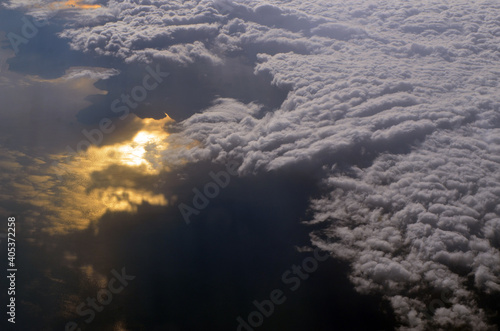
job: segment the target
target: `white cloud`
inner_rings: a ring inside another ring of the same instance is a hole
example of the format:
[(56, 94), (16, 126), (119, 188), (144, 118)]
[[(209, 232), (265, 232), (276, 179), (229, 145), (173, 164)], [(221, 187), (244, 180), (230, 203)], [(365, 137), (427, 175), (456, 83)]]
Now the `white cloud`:
[[(352, 264), (351, 280), (360, 292), (380, 291), (389, 298), (404, 329), (445, 329), (462, 327), (485, 331), (488, 327), (484, 307), (478, 306), (478, 293), (499, 292), (500, 166), (500, 98), (498, 91), (500, 48), (499, 3), (492, 1), (415, 1), (362, 1), (356, 4), (339, 1), (213, 1), (138, 1), (110, 2), (106, 9), (113, 17), (94, 18), (92, 26), (67, 28), (62, 34), (76, 50), (117, 57), (129, 62), (159, 59), (178, 64), (187, 64), (202, 61), (223, 66), (226, 57), (247, 56), (246, 62), (256, 60), (255, 73), (270, 73), (274, 84), (291, 90), (280, 109), (264, 113), (259, 105), (220, 98), (213, 106), (181, 123), (182, 132), (170, 135), (171, 140), (200, 142), (190, 150), (170, 150), (166, 158), (193, 161), (208, 159), (222, 162), (228, 158), (241, 160), (240, 174), (271, 170), (298, 164), (316, 167), (326, 165), (332, 169), (325, 183), (332, 193), (311, 203), (316, 214), (312, 222), (325, 224), (328, 229), (312, 236), (314, 243)], [(436, 310), (431, 319), (424, 316), (431, 299), (428, 292), (452, 289), (453, 295), (448, 306)], [(474, 276), (474, 286), (465, 282), (469, 275)]]
[(69, 69), (64, 77), (66, 80), (77, 79), (87, 77), (94, 80), (102, 80), (107, 79), (120, 73), (117, 69), (100, 69), (74, 68)]
[[(498, 203), (500, 196), (495, 188), (500, 184), (500, 163), (496, 154), (490, 152), (499, 145), (485, 145), (483, 138), (487, 130), (469, 127), (461, 129), (435, 132), (420, 146), (410, 153), (403, 155), (382, 155), (368, 168), (358, 170), (356, 178), (333, 172), (327, 182), (333, 191), (329, 196), (314, 202), (315, 222), (327, 222), (331, 235), (326, 241), (315, 235), (313, 240), (327, 245), (333, 254), (351, 261), (353, 270), (351, 278), (360, 291), (380, 290), (390, 294), (394, 293), (408, 300), (427, 288), (431, 290), (449, 289), (454, 292), (457, 303), (482, 316), (483, 312), (477, 306), (475, 295), (479, 292), (497, 292), (500, 288), (500, 255), (491, 230), (499, 214)], [(422, 319), (419, 323), (427, 330), (435, 323), (444, 323), (445, 315), (452, 314), (456, 307), (451, 310), (443, 310), (431, 320)], [(474, 275), (475, 283), (473, 287), (467, 285), (467, 275)], [(459, 321), (473, 328), (475, 319)], [(424, 306), (430, 303), (423, 298), (419, 298)], [(399, 279), (404, 279), (404, 288), (398, 283)], [(436, 277), (435, 270), (441, 270), (441, 274)], [(423, 314), (427, 310), (421, 310), (416, 316)]]

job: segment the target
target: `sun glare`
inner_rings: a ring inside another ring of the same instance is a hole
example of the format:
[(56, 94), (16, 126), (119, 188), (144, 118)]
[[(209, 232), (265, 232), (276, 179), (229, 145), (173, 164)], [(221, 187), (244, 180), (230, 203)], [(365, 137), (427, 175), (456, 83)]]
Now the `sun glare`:
[[(131, 140), (126, 141), (111, 145), (97, 146), (91, 146), (82, 156), (94, 161), (90, 168), (96, 170), (105, 168), (112, 164), (118, 164), (133, 167), (139, 167), (142, 173), (156, 174), (161, 170), (154, 166), (159, 163), (154, 161), (154, 159), (160, 157), (161, 153), (167, 149), (167, 145), (164, 140), (168, 137), (168, 133), (163, 130), (163, 127), (166, 122), (173, 121), (168, 117), (162, 120), (140, 119), (136, 119), (136, 122), (140, 122), (143, 126), (141, 130), (136, 133)], [(147, 150), (153, 151), (148, 155)]]
[[(117, 166), (127, 169), (128, 173), (135, 173), (139, 176), (158, 175), (162, 171), (168, 170), (161, 161), (162, 154), (167, 150), (168, 145), (165, 141), (169, 134), (164, 129), (165, 124), (174, 120), (168, 117), (161, 120), (135, 118), (134, 125), (140, 124), (140, 128), (131, 139), (114, 144), (100, 146), (92, 145), (85, 151), (79, 153), (72, 161), (65, 165), (67, 177), (64, 186), (65, 196), (62, 209), (72, 214), (72, 224), (54, 222), (54, 227), (51, 231), (62, 232), (72, 228), (84, 228), (91, 222), (98, 219), (107, 211), (125, 211), (134, 212), (141, 203), (146, 202), (152, 205), (165, 206), (169, 203), (164, 195), (155, 191), (155, 187), (143, 187), (137, 180), (112, 171), (108, 171), (110, 167)], [(106, 183), (96, 183), (95, 174), (101, 174)]]
[(154, 133), (145, 131), (139, 131), (133, 139), (131, 143), (117, 147), (118, 157), (121, 163), (132, 166), (137, 166), (144, 165), (148, 168), (150, 168), (148, 161), (145, 159), (146, 149), (147, 144), (155, 144), (159, 142), (161, 138)]

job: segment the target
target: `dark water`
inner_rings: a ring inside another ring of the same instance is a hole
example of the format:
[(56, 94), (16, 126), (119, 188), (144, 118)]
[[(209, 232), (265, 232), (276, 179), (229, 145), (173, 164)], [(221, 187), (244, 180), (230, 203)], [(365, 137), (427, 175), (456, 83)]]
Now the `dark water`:
[[(296, 248), (310, 245), (308, 234), (312, 229), (299, 223), (305, 217), (310, 196), (316, 194), (314, 181), (309, 174), (294, 172), (280, 175), (271, 174), (243, 179), (233, 179), (188, 226), (182, 219), (176, 206), (165, 208), (142, 205), (136, 213), (109, 213), (103, 216), (95, 226), (77, 233), (52, 237), (38, 235), (36, 244), (25, 242), (18, 255), (23, 268), (18, 281), (23, 287), (17, 297), (24, 302), (19, 304), (17, 330), (64, 330), (67, 323), (72, 320), (83, 330), (112, 330), (119, 320), (125, 330), (237, 330), (239, 317), (247, 321), (250, 313), (257, 310), (252, 301), (270, 300), (271, 291), (279, 289), (287, 299), (281, 304), (275, 305), (273, 313), (266, 317), (255, 330), (393, 330), (392, 314), (387, 303), (376, 297), (357, 295), (345, 275), (348, 266), (330, 258), (324, 262), (320, 262), (315, 270), (292, 292), (293, 282), (284, 283), (281, 276), (295, 265), (302, 265), (305, 258), (313, 256), (312, 252), (298, 252)], [(84, 321), (90, 316), (79, 316), (68, 302), (77, 304), (97, 295), (100, 286), (78, 272), (78, 266), (92, 265), (95, 271), (112, 278), (112, 269), (119, 271), (125, 267), (126, 273), (134, 277), (89, 324)], [(202, 168), (188, 170), (188, 181), (167, 177), (171, 188), (178, 192), (179, 200), (190, 204), (193, 186), (200, 188), (209, 181), (208, 170)], [(69, 253), (77, 257), (70, 263), (63, 257)]]

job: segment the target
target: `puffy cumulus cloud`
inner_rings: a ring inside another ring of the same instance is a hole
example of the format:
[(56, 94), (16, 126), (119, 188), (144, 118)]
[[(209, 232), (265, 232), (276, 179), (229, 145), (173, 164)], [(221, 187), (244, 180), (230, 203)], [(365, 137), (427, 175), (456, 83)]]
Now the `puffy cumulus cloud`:
[(68, 23), (71, 27), (63, 31), (59, 36), (69, 39), (71, 47), (76, 50), (120, 58), (128, 62), (148, 62), (157, 57), (183, 64), (202, 59), (217, 62), (235, 52), (246, 52), (254, 55), (258, 52), (266, 51), (270, 53), (289, 51), (308, 53), (315, 48), (321, 46), (321, 40), (307, 32), (325, 19), (311, 17), (304, 13), (290, 9), (282, 9), (276, 5), (251, 3), (247, 4), (227, 1), (160, 1), (136, 0), (134, 1), (110, 1), (107, 6), (95, 11), (93, 19), (87, 17), (73, 20)]
[[(313, 241), (337, 256), (352, 262), (351, 279), (359, 291), (366, 292), (374, 290), (381, 291), (390, 297), (396, 311), (409, 326), (421, 329), (448, 329), (463, 324), (468, 329), (487, 329), (484, 310), (477, 305), (478, 293), (491, 293), (500, 291), (500, 246), (493, 229), (499, 221), (500, 179), (500, 160), (498, 156), (499, 142), (492, 141), (488, 136), (500, 133), (499, 128), (483, 129), (467, 126), (461, 129), (436, 132), (427, 138), (425, 142), (411, 153), (402, 155), (386, 154), (379, 156), (371, 166), (364, 169), (353, 168), (349, 176), (334, 168), (326, 183), (331, 189), (329, 196), (313, 202), (313, 208), (316, 212), (313, 222), (324, 222), (328, 225), (327, 236), (321, 233), (313, 233)], [(443, 307), (437, 310), (432, 318), (425, 318), (430, 302), (429, 291), (451, 291), (450, 307)], [(474, 280), (473, 284), (467, 283), (470, 276)]]
[[(224, 98), (215, 101), (212, 106), (180, 123), (180, 132), (169, 137), (173, 147), (192, 142), (190, 150), (171, 148), (164, 157), (185, 161), (239, 159), (241, 174), (274, 170), (293, 165), (306, 165), (318, 170), (322, 165), (331, 169), (324, 185), (331, 193), (313, 202), (314, 223), (323, 222), (328, 229), (312, 234), (317, 245), (352, 263), (351, 280), (360, 292), (382, 291), (391, 302), (404, 329), (489, 329), (488, 310), (478, 297), (498, 292), (500, 281), (499, 233), (500, 225), (499, 156), (500, 99), (498, 95), (500, 24), (498, 20), (500, 5), (493, 1), (361, 1), (355, 4), (339, 1), (171, 1), (135, 1), (108, 2), (106, 9), (111, 15), (84, 27), (72, 26), (61, 33), (76, 50), (114, 57), (130, 62), (149, 62), (156, 58), (183, 65), (200, 61), (222, 64), (229, 58), (240, 58), (254, 66), (255, 72), (271, 75), (273, 84), (290, 90), (280, 109), (265, 111), (261, 105)], [(426, 315), (434, 293), (450, 289), (452, 294), (446, 305)]]
[[(321, 11), (317, 7), (303, 9), (309, 16), (294, 15), (294, 21), (308, 17), (311, 23), (299, 31), (284, 29), (285, 23), (270, 27), (263, 24), (265, 20), (247, 21), (260, 7), (251, 8), (224, 2), (224, 9), (236, 16), (221, 27), (217, 40), (218, 51), (222, 49), (228, 54), (240, 51), (250, 52), (255, 51), (258, 62), (255, 67), (256, 73), (269, 73), (273, 78), (273, 84), (292, 89), (282, 107), (274, 112), (249, 117), (226, 126), (213, 124), (214, 132), (206, 132), (213, 144), (206, 144), (206, 150), (194, 149), (190, 152), (216, 158), (225, 155), (243, 159), (242, 172), (277, 169), (286, 164), (328, 158), (345, 160), (363, 152), (401, 151), (436, 130), (456, 127), (474, 121), (477, 114), (485, 111), (494, 112), (489, 98), (497, 84), (495, 67), (486, 65), (497, 60), (499, 54), (490, 52), (498, 38), (491, 22), (484, 27), (488, 47), (481, 51), (463, 53), (464, 43), (471, 49), (475, 47), (476, 39), (470, 37), (480, 28), (470, 27), (470, 21), (477, 21), (486, 14), (494, 21), (487, 5), (469, 6), (464, 4), (449, 8), (433, 7), (422, 9), (408, 4), (401, 8), (384, 5), (373, 5), (354, 11), (339, 4), (334, 8)], [(427, 22), (429, 15), (436, 21), (447, 20), (446, 26), (462, 33), (458, 36), (444, 28), (434, 33), (418, 33), (407, 27), (414, 21)], [(274, 8), (280, 19), (287, 10)], [(343, 23), (323, 22), (331, 15), (331, 20), (343, 20)], [(241, 143), (236, 145), (227, 142), (228, 136)], [(301, 9), (299, 4), (289, 5), (297, 12)], [(381, 10), (387, 10), (393, 16), (382, 16)], [(270, 43), (281, 43), (280, 47), (269, 47)], [(420, 53), (421, 46), (432, 51)], [(417, 21), (414, 15), (423, 15)], [(186, 122), (186, 128), (193, 123)], [(458, 7), (460, 14), (455, 13)]]
[[(275, 170), (294, 164), (313, 166), (334, 165), (325, 184), (332, 193), (313, 202), (314, 223), (324, 222), (326, 229), (311, 235), (315, 244), (352, 263), (351, 280), (360, 292), (382, 292), (390, 300), (403, 329), (448, 329), (459, 328), (481, 330), (493, 328), (488, 320), (491, 310), (480, 301), (481, 295), (498, 293), (500, 281), (499, 226), (499, 152), (500, 101), (496, 91), (498, 87), (498, 5), (491, 2), (417, 5), (382, 2), (355, 9), (339, 4), (334, 8), (321, 11), (312, 4), (297, 4), (293, 9), (310, 13), (312, 28), (306, 32), (288, 31), (310, 36), (308, 52), (288, 51), (274, 54), (263, 47), (254, 71), (270, 73), (276, 85), (291, 88), (290, 93), (279, 110), (263, 113), (256, 104), (245, 104), (225, 99), (182, 123), (183, 130), (170, 138), (189, 139), (199, 142), (189, 150), (179, 152), (183, 159), (241, 160), (240, 173)], [(232, 20), (226, 30), (232, 31), (231, 44), (238, 48), (241, 38), (256, 22), (246, 24), (241, 18)], [(429, 308), (435, 294), (451, 290), (449, 302), (434, 311)], [(321, 22), (317, 15), (332, 16), (332, 22)]]
[(202, 62), (210, 63), (215, 66), (222, 64), (222, 60), (207, 49), (204, 44), (199, 41), (195, 41), (194, 43), (174, 45), (162, 50), (151, 49), (151, 48), (136, 52), (135, 54), (127, 59), (127, 62), (132, 62), (136, 61), (143, 62), (157, 61), (160, 60), (177, 63), (185, 65)]
[[(179, 52), (185, 55), (179, 55), (182, 60), (197, 49), (205, 53), (204, 47), (194, 42), (210, 39), (217, 35), (220, 23), (219, 13), (214, 8), (210, 8), (211, 2), (205, 1), (110, 1), (106, 9), (113, 17), (104, 17), (94, 25), (88, 24), (83, 27), (76, 27), (68, 29), (61, 33), (62, 37), (70, 39), (70, 45), (75, 49), (98, 54), (114, 56), (131, 61), (139, 57), (139, 61), (147, 54), (163, 56), (168, 56)], [(193, 47), (178, 44), (191, 43)], [(168, 48), (177, 44), (177, 48)]]

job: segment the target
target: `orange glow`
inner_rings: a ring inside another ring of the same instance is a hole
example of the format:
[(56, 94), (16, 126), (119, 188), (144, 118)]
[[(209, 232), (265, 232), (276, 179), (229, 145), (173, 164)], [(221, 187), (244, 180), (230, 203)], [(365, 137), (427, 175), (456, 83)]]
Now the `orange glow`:
[(64, 6), (68, 7), (86, 9), (94, 9), (99, 8), (102, 6), (95, 4), (96, 5), (88, 4), (82, 4), (83, 0), (69, 0), (64, 3)]
[[(135, 118), (131, 124), (140, 124), (140, 128), (131, 139), (114, 144), (100, 146), (92, 145), (86, 151), (78, 153), (71, 161), (64, 164), (65, 173), (62, 187), (58, 188), (58, 194), (62, 199), (55, 215), (50, 218), (51, 228), (45, 230), (51, 233), (62, 233), (77, 229), (84, 229), (92, 222), (97, 220), (108, 211), (122, 211), (135, 212), (138, 206), (145, 202), (151, 205), (162, 206), (168, 205), (168, 200), (163, 194), (156, 192), (154, 187), (141, 187), (141, 183), (116, 172), (109, 167), (120, 167), (140, 176), (157, 175), (162, 171), (168, 171), (167, 167), (161, 161), (161, 154), (167, 150), (168, 145), (165, 141), (169, 135), (164, 129), (165, 124), (174, 120), (167, 116), (163, 120), (143, 119)], [(103, 185), (92, 176), (99, 173), (103, 179), (110, 182)]]
[(64, 2), (60, 1), (56, 1), (49, 4), (45, 6), (37, 5), (33, 5), (34, 8), (41, 8), (48, 7), (48, 9), (53, 10), (58, 10), (75, 8), (84, 9), (94, 9), (101, 8), (101, 5), (95, 4), (90, 4), (84, 3), (83, 4), (84, 0), (68, 0)]
[[(168, 116), (162, 120), (144, 119), (135, 118), (134, 121), (142, 124), (142, 129), (135, 134), (131, 140), (111, 145), (89, 147), (83, 156), (92, 163), (88, 165), (91, 169), (96, 170), (105, 168), (112, 164), (117, 164), (125, 166), (137, 168), (143, 173), (152, 174), (158, 174), (161, 169), (157, 165), (162, 163), (157, 159), (161, 153), (167, 149), (168, 145), (164, 142), (169, 134), (163, 130), (163, 126), (168, 122), (174, 121)], [(154, 149), (154, 153), (147, 156), (147, 149)]]

